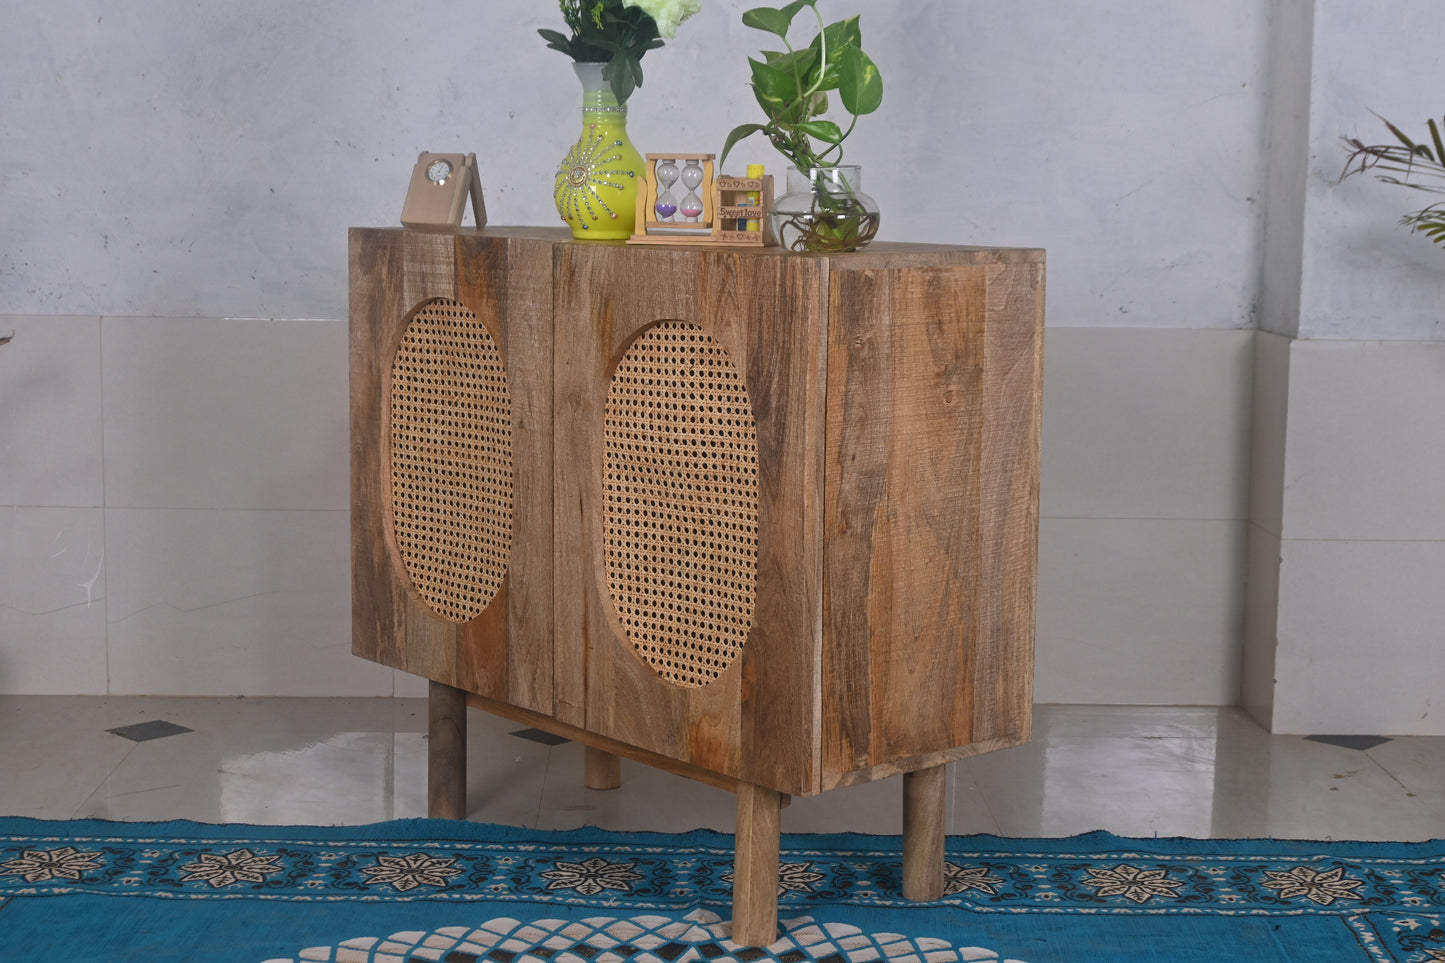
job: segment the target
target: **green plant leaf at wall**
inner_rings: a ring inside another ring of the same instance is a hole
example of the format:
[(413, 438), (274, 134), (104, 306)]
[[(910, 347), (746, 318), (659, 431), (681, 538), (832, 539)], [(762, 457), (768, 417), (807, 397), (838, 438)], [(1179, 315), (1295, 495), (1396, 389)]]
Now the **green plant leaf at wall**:
[(763, 7), (751, 9), (743, 13), (742, 20), (744, 25), (769, 32), (785, 38), (790, 28), (793, 19), (804, 6), (813, 6), (816, 0), (796, 0), (781, 8), (769, 8)]
[[(1398, 143), (1369, 145), (1357, 138), (1341, 138), (1350, 153), (1340, 179), (1370, 171), (1382, 182), (1429, 193), (1445, 194), (1445, 140), (1441, 133), (1441, 126), (1432, 118), (1426, 121), (1430, 144), (1417, 142), (1389, 120), (1379, 117)], [(1423, 234), (1435, 244), (1445, 244), (1445, 201), (1404, 215), (1400, 223)]]
[[(883, 85), (879, 68), (863, 50), (860, 21), (857, 15), (826, 24), (817, 8), (818, 0), (796, 0), (781, 7), (757, 7), (742, 14), (743, 24), (782, 39), (785, 50), (765, 50), (757, 57), (748, 58), (755, 98), (764, 115), (763, 122), (738, 125), (728, 135), (718, 165), (724, 164), (731, 150), (744, 139), (760, 132), (800, 170), (841, 165), (844, 141), (852, 133), (859, 117), (877, 111), (882, 103)], [(797, 17), (807, 7), (817, 24), (817, 30), (809, 43), (795, 47), (788, 39)], [(837, 103), (851, 116), (846, 126), (822, 116), (830, 109), (829, 91), (838, 90)]]

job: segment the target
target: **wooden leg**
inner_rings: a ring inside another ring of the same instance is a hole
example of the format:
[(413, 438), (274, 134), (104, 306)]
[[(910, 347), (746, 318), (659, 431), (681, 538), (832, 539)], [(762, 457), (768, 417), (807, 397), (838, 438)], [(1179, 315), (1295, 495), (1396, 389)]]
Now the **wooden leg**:
[(433, 818), (466, 819), (466, 771), (467, 739), (466, 696), (463, 690), (433, 681), (429, 685), (428, 710), (428, 815)]
[(906, 773), (903, 778), (904, 809), (903, 824), (903, 894), (906, 900), (931, 901), (942, 898), (944, 886), (944, 867), (946, 800), (947, 795), (946, 766), (940, 765), (932, 768)]
[(621, 757), (589, 746), (584, 748), (585, 788), (593, 790), (610, 790), (619, 788), (621, 784)]
[(777, 791), (740, 782), (737, 793), (737, 825), (734, 874), (733, 941), (744, 946), (762, 947), (773, 943), (777, 937), (781, 797)]

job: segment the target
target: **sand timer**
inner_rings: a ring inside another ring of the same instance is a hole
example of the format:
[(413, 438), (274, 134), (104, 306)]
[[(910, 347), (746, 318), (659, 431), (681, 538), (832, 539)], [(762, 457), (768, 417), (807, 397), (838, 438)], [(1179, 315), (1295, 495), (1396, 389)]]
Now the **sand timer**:
[(672, 187), (678, 179), (679, 172), (674, 159), (660, 159), (655, 168), (655, 174), (658, 185), (664, 189), (658, 196), (655, 205), (655, 212), (659, 221), (666, 221), (672, 219), (678, 208), (677, 202), (672, 192)]
[(678, 208), (678, 209), (689, 222), (696, 222), (703, 212), (704, 208), (703, 201), (697, 190), (704, 178), (704, 172), (697, 159), (689, 159), (681, 171), (680, 178), (687, 191)]

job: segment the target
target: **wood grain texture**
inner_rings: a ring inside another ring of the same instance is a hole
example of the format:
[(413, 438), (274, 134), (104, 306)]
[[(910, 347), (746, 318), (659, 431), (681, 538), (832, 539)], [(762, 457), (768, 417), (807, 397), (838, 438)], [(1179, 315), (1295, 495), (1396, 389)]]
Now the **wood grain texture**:
[(996, 567), (977, 613), (977, 664), (1005, 667), (991, 675), (978, 675), (973, 721), (976, 738), (984, 739), (1013, 734), (1020, 743), (1031, 738), (1037, 569), (1045, 276), (1043, 264), (1001, 264), (989, 282), (988, 303), (990, 317), (1001, 321), (986, 328), (985, 421), (981, 462), (984, 501), (990, 510), (982, 515), (978, 555)]
[[(551, 710), (551, 578), (523, 579), (515, 573), (551, 566), (551, 390), (534, 372), (551, 368), (551, 239), (486, 235), (479, 232), (429, 232), (357, 229), (351, 233), (351, 405), (353, 572), (353, 652), (436, 681), (543, 711)], [(393, 530), (389, 454), (392, 362), (414, 310), (421, 304), (436, 298), (458, 301), (476, 315), (501, 352), (511, 393), (513, 449), (513, 553), (508, 573), (495, 597), (474, 619), (458, 624), (440, 616), (420, 598), (400, 558)]]
[(467, 733), (466, 692), (432, 680), (428, 692), (428, 814), (430, 818), (465, 820), (467, 814), (466, 791)]
[[(352, 233), (353, 598), (356, 654), (465, 689), (488, 708), (717, 785), (748, 784), (802, 796), (1025, 742), (1030, 726), (1044, 265), (1042, 251), (878, 243), (857, 254), (827, 257), (741, 249), (662, 248), (571, 242), (563, 229), (493, 228), (444, 234), (364, 229)], [(713, 681), (687, 687), (664, 681), (627, 642), (602, 569), (602, 431), (609, 379), (634, 340), (660, 321), (685, 321), (722, 347), (745, 384), (757, 428), (758, 590), (743, 653)], [(504, 356), (513, 395), (516, 520), (510, 570), (499, 594), (481, 615), (461, 627), (436, 618), (410, 588), (390, 541), (385, 461), (387, 366), (412, 307), (429, 297), (454, 297), (482, 317)]]
[(401, 628), (405, 593), (389, 574), (395, 561), (387, 531), (386, 517), (388, 493), (382, 470), (383, 411), (380, 403), (391, 344), (390, 319), (409, 310), (402, 288), (404, 250), (395, 235), (385, 240), (370, 230), (352, 229), (349, 239), (349, 394), (350, 444), (353, 653), (388, 666), (404, 667), (406, 640)]
[[(804, 259), (740, 257), (730, 252), (567, 244), (558, 250), (557, 343), (568, 347), (556, 355), (557, 616), (558, 637), (579, 639), (585, 686), (558, 675), (559, 702), (585, 704), (585, 728), (697, 766), (792, 793), (816, 791), (819, 614), (820, 510), (810, 494), (818, 489), (819, 460), (806, 440), (820, 404), (818, 263)], [(628, 642), (603, 580), (601, 431), (610, 377), (629, 346), (657, 322), (676, 319), (695, 326), (724, 349), (748, 390), (757, 427), (759, 505), (758, 588), (753, 627), (738, 658), (707, 686), (683, 687), (662, 680)], [(616, 285), (616, 277), (647, 278), (646, 284)]]
[(855, 774), (897, 771), (897, 760), (937, 760), (973, 743), (1015, 744), (1028, 738), (1028, 710), (1018, 696), (1032, 684), (1032, 618), (1001, 622), (1000, 605), (1016, 617), (1023, 611), (1010, 601), (1027, 584), (1031, 609), (1037, 532), (1011, 519), (1037, 516), (1037, 493), (999, 481), (999, 464), (1036, 469), (1036, 436), (988, 432), (1001, 404), (1025, 427), (1037, 416), (1038, 400), (1019, 389), (1037, 387), (1033, 365), (1041, 346), (1030, 300), (990, 301), (993, 279), (1010, 269), (963, 252), (958, 263), (898, 266), (898, 257), (877, 258), (878, 268), (854, 262), (833, 271), (830, 284), (825, 516), (824, 789), (857, 781)]
[(903, 872), (902, 891), (905, 899), (916, 901), (934, 901), (944, 895), (944, 866), (947, 807), (947, 767), (941, 765), (908, 773), (903, 776)]
[(591, 790), (612, 790), (621, 787), (621, 757), (597, 748), (586, 746), (584, 752), (584, 787)]
[(780, 853), (780, 800), (777, 792), (750, 784), (740, 784), (737, 789), (737, 818), (733, 892), (733, 940), (741, 945), (760, 947), (769, 945), (777, 939), (779, 865)]
[[(738, 784), (736, 779), (688, 764), (560, 721), (553, 717), (473, 694), (468, 694), (468, 704), (482, 711), (538, 729), (621, 758), (631, 759), (648, 766), (730, 792), (735, 792)], [(784, 805), (789, 803), (791, 796), (783, 795)]]
[(542, 712), (551, 712), (554, 640), (551, 579), (530, 576), (550, 569), (553, 542), (551, 493), (553, 477), (551, 386), (535, 372), (551, 370), (553, 348), (551, 314), (551, 242), (523, 238), (492, 239), (485, 235), (458, 235), (455, 252), (458, 298), (483, 318), (496, 318), (496, 337), (507, 367), (511, 401), (515, 482), (513, 492), (513, 537), (509, 576), (497, 603), (463, 629), (458, 662), (463, 688)]

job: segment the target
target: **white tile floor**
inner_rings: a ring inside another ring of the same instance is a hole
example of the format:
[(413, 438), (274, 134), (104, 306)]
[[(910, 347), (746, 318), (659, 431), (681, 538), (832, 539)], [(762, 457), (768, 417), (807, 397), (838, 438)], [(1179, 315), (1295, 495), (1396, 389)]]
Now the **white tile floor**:
[[(1060, 837), (1096, 829), (1134, 836), (1261, 837), (1416, 840), (1445, 837), (1445, 738), (1397, 738), (1365, 752), (1267, 733), (1237, 709), (1041, 706), (1032, 744), (952, 765), (949, 832)], [(131, 820), (191, 819), (207, 822), (346, 824), (425, 815), (425, 702), (411, 699), (266, 699), (3, 696), (0, 707), (0, 815)], [(622, 789), (602, 793), (581, 788), (582, 747), (570, 743), (551, 748), (509, 734), (520, 726), (474, 711), (470, 714), (469, 819), (529, 827), (570, 828), (590, 824), (612, 829), (678, 831), (700, 827), (733, 830), (732, 794), (624, 761)], [(894, 779), (794, 801), (783, 815), (784, 832), (835, 831), (894, 833), (901, 831), (901, 781)], [(138, 744), (106, 731), (112, 728), (158, 718), (195, 730)]]

